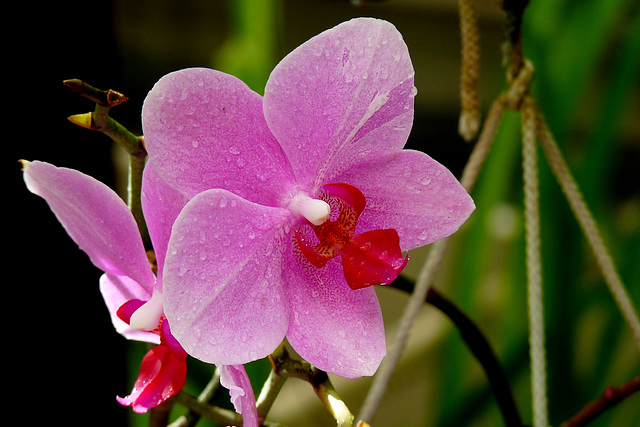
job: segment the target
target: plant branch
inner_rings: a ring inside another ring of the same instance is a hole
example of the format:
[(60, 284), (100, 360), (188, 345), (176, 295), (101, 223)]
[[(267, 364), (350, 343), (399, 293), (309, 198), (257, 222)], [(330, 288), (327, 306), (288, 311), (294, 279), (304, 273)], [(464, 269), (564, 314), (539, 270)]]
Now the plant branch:
[(269, 358), (272, 362), (275, 374), (281, 377), (291, 377), (301, 379), (310, 383), (319, 399), (336, 420), (338, 427), (350, 427), (353, 425), (354, 417), (344, 402), (338, 395), (331, 382), (326, 372), (318, 369), (307, 362), (291, 358), (289, 353), (282, 344)]
[(640, 391), (640, 375), (622, 385), (617, 387), (608, 387), (600, 397), (589, 403), (579, 412), (569, 420), (560, 425), (562, 427), (581, 427), (586, 425), (607, 410), (628, 397)]
[[(220, 386), (220, 371), (217, 366), (211, 379), (197, 398), (197, 401), (206, 404), (212, 400)], [(169, 427), (194, 427), (201, 417), (200, 413), (192, 409), (187, 414), (183, 415), (171, 423)]]
[(197, 398), (188, 393), (183, 390), (174, 397), (175, 401), (192, 411), (206, 418), (225, 425), (234, 426), (238, 426), (242, 425), (242, 416), (234, 411), (218, 407), (202, 402)]
[[(436, 308), (449, 318), (456, 327), (461, 337), (471, 352), (483, 368), (504, 420), (507, 427), (521, 427), (522, 423), (507, 376), (485, 336), (474, 322), (452, 302), (439, 293), (436, 289), (431, 286), (424, 301)], [(413, 292), (414, 284), (401, 276), (389, 285), (390, 286), (409, 293)]]
[(84, 128), (101, 132), (123, 148), (130, 155), (127, 203), (137, 223), (144, 241), (149, 242), (148, 233), (141, 206), (141, 188), (142, 176), (147, 154), (144, 144), (144, 137), (136, 136), (119, 123), (109, 116), (110, 109), (125, 102), (128, 98), (120, 93), (112, 90), (100, 90), (78, 79), (70, 79), (62, 82), (68, 89), (95, 102), (96, 106), (93, 112), (69, 116), (69, 121)]

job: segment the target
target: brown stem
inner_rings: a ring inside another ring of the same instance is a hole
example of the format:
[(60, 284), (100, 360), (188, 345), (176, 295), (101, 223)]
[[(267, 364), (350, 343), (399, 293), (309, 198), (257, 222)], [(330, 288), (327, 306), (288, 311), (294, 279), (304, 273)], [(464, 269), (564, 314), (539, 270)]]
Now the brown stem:
[(640, 375), (622, 385), (617, 387), (608, 387), (600, 397), (586, 405), (583, 409), (570, 419), (562, 424), (561, 427), (580, 427), (586, 425), (604, 412), (623, 400), (640, 390)]
[[(484, 369), (486, 375), (504, 420), (507, 427), (519, 427), (523, 426), (508, 379), (488, 341), (476, 324), (451, 301), (447, 299), (432, 287), (428, 291), (425, 302), (435, 307), (448, 317), (456, 327), (466, 345)], [(410, 293), (413, 288), (413, 283), (401, 277), (389, 285)]]

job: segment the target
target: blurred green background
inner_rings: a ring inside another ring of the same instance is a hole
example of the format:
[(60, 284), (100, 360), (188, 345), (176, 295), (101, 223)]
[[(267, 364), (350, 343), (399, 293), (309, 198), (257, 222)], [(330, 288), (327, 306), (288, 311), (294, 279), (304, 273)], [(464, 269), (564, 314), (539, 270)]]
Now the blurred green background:
[[(93, 105), (61, 89), (63, 79), (80, 78), (95, 86), (122, 91), (131, 100), (113, 111), (113, 117), (135, 133), (140, 133), (140, 109), (146, 93), (162, 75), (182, 67), (209, 66), (237, 75), (260, 94), (271, 69), (285, 54), (314, 35), (354, 16), (373, 16), (391, 21), (403, 34), (415, 65), (417, 91), (415, 125), (407, 146), (423, 150), (460, 176), (472, 146), (458, 137), (460, 49), (457, 2), (453, 0), (396, 0), (355, 2), (332, 0), (114, 0), (75, 5), (55, 2), (36, 8), (14, 4), (9, 14), (21, 23), (11, 35), (10, 57), (21, 78), (8, 85), (15, 94), (14, 125), (27, 132), (11, 145), (10, 163), (20, 158), (38, 159), (81, 170), (123, 191), (123, 169), (119, 150), (104, 137), (67, 124), (66, 116), (91, 110)], [(635, 306), (640, 305), (640, 3), (634, 0), (531, 0), (524, 17), (524, 50), (537, 68), (533, 91), (600, 227)], [(9, 340), (22, 350), (25, 381), (16, 386), (18, 396), (39, 396), (24, 403), (47, 410), (26, 413), (25, 417), (68, 418), (70, 425), (95, 425), (96, 417), (111, 425), (148, 425), (148, 416), (133, 415), (115, 402), (115, 394), (128, 395), (146, 347), (126, 342), (112, 330), (97, 289), (98, 273), (70, 241), (44, 205), (22, 187), (20, 173), (13, 164), (11, 186), (17, 188), (17, 214), (16, 257), (25, 284), (38, 285), (35, 334), (26, 339), (21, 328), (12, 328)], [(618, 385), (640, 374), (640, 352), (606, 288), (589, 249), (541, 152), (540, 167), (544, 288), (550, 421), (558, 426), (611, 385)], [(453, 240), (435, 286), (473, 318), (487, 336), (507, 372), (525, 424), (531, 420), (525, 278), (519, 116), (510, 112), (505, 118), (473, 194), (478, 209)], [(447, 319), (431, 306), (425, 306), (411, 335), (410, 342), (372, 425), (378, 426), (499, 426), (503, 423), (483, 372)], [(505, 17), (496, 1), (478, 0), (482, 52), (480, 94), (484, 113), (506, 83), (501, 54)], [(289, 379), (268, 418), (292, 426), (326, 426), (335, 424), (307, 383)], [(640, 424), (640, 396), (635, 395), (598, 419), (591, 425), (632, 427)], [(408, 295), (396, 289), (378, 287), (390, 343)], [(354, 414), (358, 413), (372, 379), (345, 380), (332, 376), (333, 383)], [(188, 390), (197, 394), (211, 375), (211, 367), (191, 360)], [(248, 366), (257, 392), (270, 367), (267, 361), (259, 361)], [(405, 274), (414, 279), (427, 250), (416, 250)], [(7, 298), (25, 298), (22, 289)]]

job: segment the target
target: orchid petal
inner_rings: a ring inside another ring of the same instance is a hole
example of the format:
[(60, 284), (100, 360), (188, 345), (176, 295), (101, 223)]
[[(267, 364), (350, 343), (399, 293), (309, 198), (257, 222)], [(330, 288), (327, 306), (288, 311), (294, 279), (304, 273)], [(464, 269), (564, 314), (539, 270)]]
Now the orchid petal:
[[(158, 275), (161, 276), (163, 268), (166, 251), (173, 224), (180, 211), (188, 200), (180, 193), (168, 185), (158, 174), (155, 168), (151, 162), (147, 162), (143, 174), (141, 201), (146, 223), (155, 253), (158, 266)], [(157, 283), (161, 283), (160, 279)]]
[(400, 34), (393, 25), (385, 21), (369, 18), (357, 18), (339, 25), (314, 37), (291, 52), (275, 67), (266, 85), (264, 100), (264, 113), (269, 127), (284, 149), (295, 172), (298, 182), (305, 188), (312, 190), (323, 183), (334, 182), (333, 177), (354, 165), (401, 149), (405, 144), (412, 126), (415, 90), (413, 82), (414, 73), (407, 47)]
[(103, 271), (112, 275), (130, 277), (150, 293), (156, 278), (151, 271), (137, 225), (130, 211), (122, 199), (106, 185), (91, 177), (75, 170), (64, 168), (59, 168), (47, 163), (35, 161), (36, 162), (24, 162), (24, 177), (27, 187), (31, 192), (44, 198), (69, 235), (90, 258), (94, 265)]
[(161, 177), (170, 185), (189, 198), (202, 191), (213, 188), (223, 188), (249, 200), (266, 205), (278, 206), (281, 194), (292, 184), (292, 174), (288, 162), (281, 148), (268, 129), (262, 111), (262, 98), (237, 78), (212, 69), (192, 68), (170, 73), (158, 81), (145, 100), (143, 108), (143, 127), (146, 145), (150, 158)]
[(215, 189), (200, 193), (185, 206), (174, 224), (164, 269), (165, 314), (170, 322), (174, 336), (190, 355), (203, 361), (219, 365), (241, 364), (264, 357), (271, 353), (283, 339), (288, 325), (288, 304), (281, 277), (283, 242), (293, 238), (284, 233), (284, 225), (289, 219), (289, 210), (267, 207), (252, 203), (224, 190)]
[(243, 415), (243, 427), (257, 427), (259, 424), (254, 393), (250, 380), (243, 365), (224, 365), (219, 367), (221, 374), (220, 379), (220, 384), (229, 390), (231, 401), (237, 413)]
[(186, 358), (177, 357), (167, 345), (159, 345), (150, 350), (145, 356), (141, 364), (139, 375), (135, 383), (131, 394), (125, 398), (117, 397), (118, 402), (124, 406), (131, 406), (135, 413), (145, 413), (149, 410), (161, 404), (181, 391), (186, 381)]
[(346, 283), (339, 258), (331, 259), (322, 269), (314, 267), (299, 255), (293, 255), (288, 269), (283, 272), (290, 296), (291, 316), (287, 339), (299, 355), (318, 368), (346, 378), (355, 378), (374, 374), (386, 352), (383, 320), (379, 304), (373, 287), (353, 291)]
[(357, 231), (360, 233), (377, 229), (395, 229), (400, 237), (400, 246), (404, 251), (428, 244), (453, 234), (468, 218), (475, 208), (473, 201), (467, 192), (449, 170), (422, 152), (410, 150), (403, 151), (370, 163), (353, 168), (336, 178), (341, 181), (348, 182), (360, 189), (366, 197), (367, 205), (359, 219)]
[(116, 331), (128, 339), (159, 344), (160, 338), (158, 334), (150, 332), (134, 330), (124, 321), (118, 317), (117, 312), (123, 305), (129, 301), (134, 300), (146, 301), (151, 298), (151, 294), (147, 291), (140, 287), (138, 283), (127, 277), (122, 277), (105, 274), (100, 277), (100, 290), (108, 310), (114, 327)]

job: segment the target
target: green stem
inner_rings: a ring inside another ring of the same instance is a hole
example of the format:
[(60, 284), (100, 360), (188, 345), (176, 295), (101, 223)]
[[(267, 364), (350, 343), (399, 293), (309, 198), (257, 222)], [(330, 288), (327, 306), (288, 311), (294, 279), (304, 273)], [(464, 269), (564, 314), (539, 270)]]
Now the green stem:
[[(212, 400), (220, 386), (220, 371), (217, 366), (211, 379), (200, 394), (197, 399), (200, 403), (206, 404)], [(195, 426), (201, 417), (200, 413), (194, 410), (190, 410), (187, 414), (183, 415), (170, 424), (170, 427), (191, 427)]]
[(225, 425), (230, 425), (237, 426), (242, 425), (242, 416), (236, 412), (210, 405), (200, 401), (195, 397), (183, 391), (175, 395), (176, 402), (184, 406), (206, 418)]
[(258, 416), (260, 419), (264, 419), (273, 405), (287, 378), (278, 374), (275, 368), (271, 370), (271, 371), (257, 399), (256, 403)]
[(143, 214), (140, 200), (142, 180), (142, 175), (147, 155), (143, 137), (136, 136), (115, 120), (109, 116), (110, 109), (128, 100), (125, 96), (112, 90), (101, 90), (93, 87), (80, 80), (72, 79), (63, 82), (65, 86), (74, 92), (94, 101), (96, 104), (94, 112), (70, 116), (68, 120), (82, 127), (103, 133), (125, 150), (130, 155), (129, 170), (128, 195), (128, 205), (135, 218), (144, 241), (148, 243), (148, 233)]
[(331, 383), (327, 373), (318, 369), (307, 362), (291, 358), (285, 347), (281, 345), (276, 352), (270, 356), (276, 374), (283, 377), (291, 377), (301, 379), (310, 383), (319, 399), (336, 420), (338, 427), (350, 427), (353, 425), (354, 417), (344, 402), (339, 396)]

